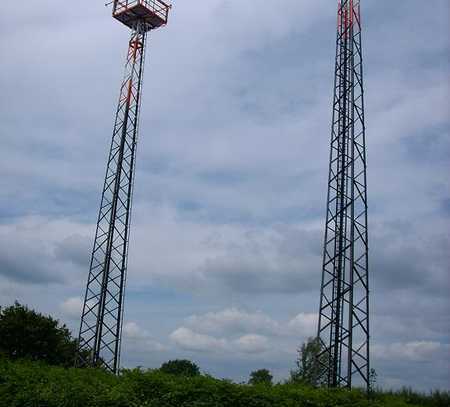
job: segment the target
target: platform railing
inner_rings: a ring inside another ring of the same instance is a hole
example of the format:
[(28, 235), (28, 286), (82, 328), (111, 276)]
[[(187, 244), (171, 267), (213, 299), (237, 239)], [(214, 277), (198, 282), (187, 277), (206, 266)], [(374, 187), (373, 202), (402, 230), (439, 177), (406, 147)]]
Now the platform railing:
[(162, 19), (167, 22), (168, 17), (168, 13), (171, 6), (160, 0), (118, 0), (115, 6), (114, 14), (116, 15), (126, 11), (134, 7), (139, 5), (143, 5), (153, 13)]

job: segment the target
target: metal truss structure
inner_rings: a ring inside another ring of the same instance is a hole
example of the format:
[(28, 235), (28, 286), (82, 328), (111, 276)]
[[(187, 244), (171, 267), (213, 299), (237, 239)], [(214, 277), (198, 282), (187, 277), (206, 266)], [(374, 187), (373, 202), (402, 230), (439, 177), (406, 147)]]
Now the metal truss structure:
[[(151, 0), (116, 1), (113, 7), (113, 16), (132, 29), (125, 68), (125, 73), (121, 87), (101, 201), (82, 314), (79, 335), (79, 349), (76, 366), (100, 366), (114, 373), (119, 372), (121, 340), (127, 267), (130, 223), (138, 132), (142, 82), (143, 78), (147, 32), (166, 23), (169, 6), (159, 1)], [(160, 9), (165, 7), (165, 20), (152, 9), (150, 3), (157, 5)]]
[(361, 17), (359, 0), (341, 0), (338, 9), (338, 21), (331, 144), (327, 203), (318, 334), (322, 349), (318, 360), (321, 365), (322, 382), (331, 387), (351, 387), (357, 385), (369, 388), (370, 361), (369, 356), (369, 291), (366, 168), (366, 152), (364, 110), (363, 73), (361, 39)]

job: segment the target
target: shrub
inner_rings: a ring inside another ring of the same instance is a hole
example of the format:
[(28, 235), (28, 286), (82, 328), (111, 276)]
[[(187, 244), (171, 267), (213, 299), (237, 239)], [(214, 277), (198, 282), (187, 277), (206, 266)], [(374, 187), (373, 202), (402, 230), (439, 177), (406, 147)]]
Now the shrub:
[(301, 384), (278, 384), (271, 386), (254, 386), (243, 384), (237, 384), (202, 375), (192, 376), (182, 376), (163, 373), (160, 369), (147, 371), (136, 369), (123, 371), (118, 377), (99, 369), (79, 369), (45, 365), (41, 362), (15, 361), (0, 357), (0, 407), (174, 407), (367, 407), (416, 407), (420, 406), (435, 407), (448, 406), (449, 393), (437, 393), (433, 396), (420, 395), (411, 391), (396, 393), (376, 393), (373, 400), (368, 400), (365, 392), (354, 390), (315, 388)]

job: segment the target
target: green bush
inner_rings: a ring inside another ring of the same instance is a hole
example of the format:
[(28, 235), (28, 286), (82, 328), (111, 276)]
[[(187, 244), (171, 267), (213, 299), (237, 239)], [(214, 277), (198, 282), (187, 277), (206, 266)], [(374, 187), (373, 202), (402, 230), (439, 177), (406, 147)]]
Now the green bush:
[(0, 357), (0, 407), (176, 407), (339, 407), (410, 407), (427, 406), (434, 407), (449, 406), (449, 393), (436, 393), (430, 396), (419, 395), (413, 392), (385, 393), (375, 392), (373, 400), (368, 400), (362, 391), (330, 390), (322, 388), (314, 388), (299, 384), (278, 384), (271, 386), (254, 386), (234, 383), (202, 375), (192, 377), (166, 374), (158, 370), (145, 371), (138, 369), (122, 371), (118, 377), (98, 369), (79, 369), (45, 365), (41, 362), (15, 361)]

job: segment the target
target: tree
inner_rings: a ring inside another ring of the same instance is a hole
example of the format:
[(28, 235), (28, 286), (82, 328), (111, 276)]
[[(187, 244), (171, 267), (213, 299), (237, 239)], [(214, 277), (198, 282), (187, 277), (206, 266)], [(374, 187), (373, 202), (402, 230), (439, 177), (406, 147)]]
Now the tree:
[(372, 396), (375, 392), (376, 391), (377, 375), (376, 370), (373, 368), (371, 368), (369, 374), (369, 380), (368, 391), (370, 396)]
[(12, 306), (4, 308), (0, 308), (0, 353), (11, 359), (19, 359), (24, 358), (34, 360), (41, 360), (50, 364), (68, 366), (72, 366), (77, 350), (77, 343), (71, 336), (70, 332), (65, 325), (60, 325), (59, 321), (31, 310), (25, 306), (16, 302)]
[(170, 360), (170, 361), (163, 363), (160, 368), (160, 371), (169, 374), (181, 376), (187, 376), (192, 377), (200, 375), (200, 370), (198, 366), (194, 363), (188, 360)]
[(273, 377), (268, 369), (260, 369), (255, 371), (254, 371), (250, 374), (250, 378), (248, 383), (252, 385), (261, 384), (272, 385), (272, 381)]
[(298, 358), (296, 362), (297, 369), (291, 372), (291, 382), (308, 384), (312, 386), (319, 386), (323, 384), (325, 379), (322, 375), (322, 373), (326, 366), (327, 360), (327, 354), (321, 354), (323, 347), (319, 339), (320, 338), (309, 338), (306, 342), (302, 344), (298, 352)]

